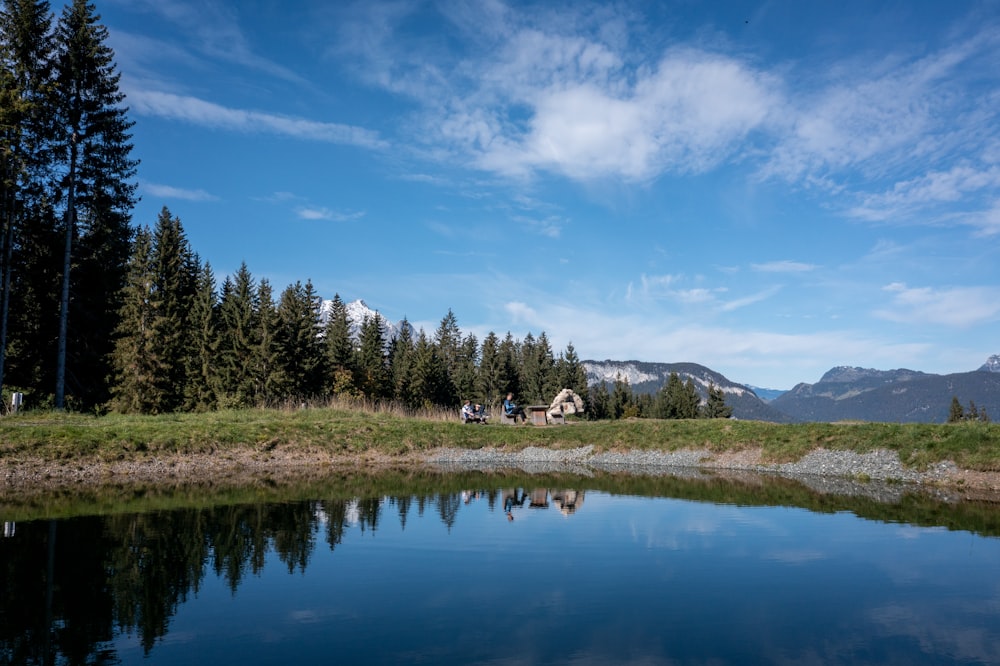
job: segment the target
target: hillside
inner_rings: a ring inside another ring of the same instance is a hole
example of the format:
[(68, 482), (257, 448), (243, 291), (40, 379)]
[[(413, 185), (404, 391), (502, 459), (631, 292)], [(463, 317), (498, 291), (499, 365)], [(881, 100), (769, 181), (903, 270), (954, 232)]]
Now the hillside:
[(741, 419), (786, 423), (795, 420), (762, 400), (747, 386), (733, 382), (721, 374), (701, 365), (693, 363), (659, 363), (635, 361), (599, 361), (587, 360), (582, 362), (586, 370), (588, 384), (592, 386), (602, 382), (610, 387), (619, 376), (626, 379), (634, 393), (654, 394), (663, 386), (672, 372), (676, 372), (685, 382), (689, 377), (704, 400), (710, 385), (715, 385), (725, 393), (726, 403), (733, 408), (733, 417)]
[(952, 397), (957, 397), (965, 408), (972, 401), (994, 418), (1000, 417), (1000, 373), (984, 371), (939, 375), (903, 370), (882, 371), (857, 368), (834, 368), (815, 384), (801, 384), (774, 400), (770, 405), (799, 421), (842, 421), (847, 420), (901, 422), (942, 423), (947, 420)]

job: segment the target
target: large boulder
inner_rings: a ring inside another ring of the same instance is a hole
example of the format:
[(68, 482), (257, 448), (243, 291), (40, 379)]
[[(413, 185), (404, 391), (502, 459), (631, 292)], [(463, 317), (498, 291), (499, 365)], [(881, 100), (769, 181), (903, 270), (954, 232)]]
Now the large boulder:
[(550, 417), (555, 416), (555, 417), (573, 414), (579, 414), (585, 412), (583, 399), (570, 389), (565, 388), (560, 391), (552, 402), (547, 412)]

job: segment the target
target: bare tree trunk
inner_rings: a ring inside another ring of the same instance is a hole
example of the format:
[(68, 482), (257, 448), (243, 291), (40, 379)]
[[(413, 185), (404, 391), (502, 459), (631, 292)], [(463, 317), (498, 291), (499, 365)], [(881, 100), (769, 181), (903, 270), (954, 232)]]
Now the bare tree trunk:
[(60, 302), (60, 312), (55, 395), (55, 408), (61, 410), (65, 405), (65, 384), (70, 286), (70, 275), (73, 237), (76, 225), (75, 194), (76, 185), (75, 181), (78, 150), (77, 145), (77, 136), (74, 132), (71, 142), (66, 218), (66, 230), (62, 288)]

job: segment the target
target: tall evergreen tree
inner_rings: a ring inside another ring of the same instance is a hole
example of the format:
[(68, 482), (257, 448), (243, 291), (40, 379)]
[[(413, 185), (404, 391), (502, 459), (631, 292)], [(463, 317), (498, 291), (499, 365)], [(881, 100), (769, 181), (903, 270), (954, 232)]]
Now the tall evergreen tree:
[(470, 333), (462, 341), (459, 347), (457, 361), (454, 370), (453, 383), (456, 394), (461, 400), (470, 399), (479, 402), (484, 399), (477, 395), (479, 355), (479, 347), (477, 337)]
[(218, 378), (217, 373), (217, 359), (219, 344), (217, 333), (217, 300), (215, 280), (211, 266), (207, 262), (199, 268), (189, 319), (189, 346), (185, 357), (187, 365), (187, 382), (185, 392), (185, 406), (187, 410), (204, 411), (214, 409), (217, 405)]
[(405, 316), (401, 323), (399, 333), (390, 343), (388, 355), (389, 372), (393, 398), (398, 402), (409, 405), (413, 403), (411, 389), (415, 347), (412, 335), (412, 328)]
[(300, 398), (312, 398), (322, 393), (324, 358), (321, 334), (320, 307), (321, 303), (310, 281), (305, 284), (297, 282), (285, 289), (280, 296), (277, 312), (278, 326), (275, 336), (278, 358), (284, 381), (282, 391), (283, 397)]
[[(114, 362), (116, 384), (113, 388), (116, 408), (125, 411), (138, 411), (156, 413), (174, 411), (184, 406), (188, 363), (187, 358), (190, 343), (189, 316), (194, 290), (194, 260), (179, 220), (172, 217), (167, 209), (163, 207), (153, 233), (143, 230), (142, 243), (135, 243), (126, 285), (122, 294), (123, 306), (119, 314), (120, 322)], [(120, 384), (129, 386), (140, 379), (128, 377), (129, 371), (141, 371), (141, 367), (124, 361), (118, 356), (141, 345), (148, 358), (148, 363), (156, 369), (151, 378), (156, 390), (149, 393), (142, 404), (131, 404), (123, 395)]]
[(508, 379), (505, 373), (505, 367), (500, 351), (500, 342), (495, 333), (491, 331), (482, 342), (479, 372), (479, 380), (478, 389), (487, 405), (497, 405), (502, 399), (508, 384)]
[(593, 420), (603, 420), (612, 418), (611, 402), (611, 398), (604, 381), (599, 381), (590, 392), (590, 398), (587, 404), (587, 410), (588, 419)]
[(374, 400), (381, 400), (391, 395), (386, 353), (386, 343), (383, 331), (383, 321), (381, 315), (376, 314), (365, 319), (361, 326), (356, 367), (356, 385), (367, 398)]
[(324, 334), (324, 346), (326, 358), (327, 378), (327, 390), (334, 395), (352, 395), (356, 393), (354, 381), (354, 346), (351, 336), (351, 321), (344, 303), (337, 293), (331, 302)]
[(155, 345), (155, 354), (160, 360), (161, 366), (158, 381), (161, 386), (162, 404), (158, 406), (157, 411), (164, 412), (175, 411), (183, 406), (187, 379), (187, 355), (190, 343), (189, 317), (195, 290), (196, 268), (194, 257), (179, 218), (172, 217), (167, 207), (162, 207), (153, 234), (153, 248), (152, 255)]
[(565, 352), (556, 363), (556, 375), (558, 379), (558, 389), (567, 388), (572, 390), (586, 402), (588, 393), (586, 370), (578, 356), (572, 342), (568, 342)]
[[(128, 119), (111, 48), (107, 46), (108, 31), (99, 21), (94, 5), (86, 0), (73, 0), (63, 11), (56, 30), (57, 47), (54, 116), (60, 134), (56, 138), (56, 155), (64, 175), (59, 186), (64, 213), (64, 241), (55, 391), (55, 407), (64, 408), (67, 383), (86, 404), (101, 400), (107, 362), (117, 324), (120, 294), (124, 281), (131, 231), (128, 217), (136, 200), (134, 183), (137, 161), (131, 158), (130, 129), (133, 123)], [(72, 332), (69, 327), (71, 304), (74, 321)], [(74, 347), (72, 358), (68, 357), (71, 336)]]
[[(52, 17), (48, 2), (33, 0), (7, 0), (0, 5), (0, 390), (6, 378), (7, 351), (11, 328), (10, 313), (13, 306), (23, 316), (27, 314), (24, 302), (13, 302), (13, 288), (16, 277), (29, 281), (33, 279), (24, 269), (26, 235), (37, 236), (41, 229), (34, 228), (46, 223), (50, 230), (53, 222), (52, 211), (44, 196), (51, 173), (52, 126), (50, 108), (53, 57), (51, 29)], [(29, 338), (36, 350), (42, 338)], [(46, 312), (36, 304), (32, 312)], [(20, 274), (15, 276), (15, 263)], [(29, 374), (34, 380), (38, 374)]]
[(501, 400), (508, 391), (520, 396), (521, 388), (521, 369), (519, 359), (519, 347), (509, 330), (499, 347), (498, 352), (502, 369), (500, 375), (505, 381), (500, 391)]
[(151, 232), (147, 229), (142, 229), (137, 233), (128, 267), (127, 279), (123, 294), (119, 333), (114, 354), (114, 382), (112, 392), (112, 409), (125, 413), (156, 413), (162, 401), (162, 386), (159, 380), (162, 370), (162, 358), (156, 354), (157, 334), (155, 326), (156, 314), (154, 299), (153, 245)]
[(266, 404), (288, 397), (281, 391), (287, 383), (284, 368), (280, 360), (277, 340), (279, 324), (278, 312), (274, 301), (272, 288), (268, 280), (262, 278), (257, 289), (255, 320), (256, 326), (255, 343), (252, 347), (249, 361), (253, 378), (255, 404)]
[(233, 280), (227, 277), (223, 284), (219, 308), (219, 370), (218, 374), (220, 405), (224, 407), (241, 407), (252, 406), (256, 397), (255, 377), (251, 363), (259, 344), (257, 290), (250, 271), (244, 262)]
[(611, 395), (610, 405), (611, 417), (617, 419), (633, 417), (638, 415), (638, 411), (633, 404), (633, 394), (627, 377), (619, 374), (616, 377)]
[(447, 368), (438, 350), (438, 346), (429, 340), (422, 329), (419, 334), (415, 345), (411, 384), (411, 407), (425, 407), (451, 405), (452, 393), (447, 373)]
[(439, 355), (444, 364), (448, 381), (446, 386), (449, 396), (446, 402), (450, 404), (458, 401), (460, 396), (456, 384), (461, 352), (462, 334), (453, 311), (449, 309), (447, 313), (442, 319), (435, 335), (435, 341)]

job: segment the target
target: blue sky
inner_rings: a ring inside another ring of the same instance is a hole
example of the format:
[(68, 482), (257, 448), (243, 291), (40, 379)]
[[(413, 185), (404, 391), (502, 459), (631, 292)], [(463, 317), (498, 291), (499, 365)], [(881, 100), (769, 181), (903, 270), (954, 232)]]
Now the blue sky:
[(431, 332), (451, 307), (466, 334), (546, 332), (558, 353), (571, 341), (582, 358), (702, 363), (736, 381), (780, 389), (815, 380), (836, 364), (953, 373), (977, 369), (1000, 346), (1000, 3), (963, 1), (583, 2), (340, 2), (256, 0), (98, 0), (131, 110), (142, 200), (134, 212), (136, 224), (152, 224), (164, 204), (181, 219), (195, 249), (223, 279), (243, 262), (277, 289), (310, 278), (323, 298), (363, 299), (390, 320), (407, 319)]

